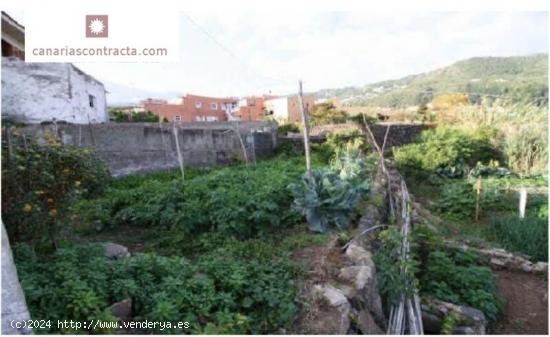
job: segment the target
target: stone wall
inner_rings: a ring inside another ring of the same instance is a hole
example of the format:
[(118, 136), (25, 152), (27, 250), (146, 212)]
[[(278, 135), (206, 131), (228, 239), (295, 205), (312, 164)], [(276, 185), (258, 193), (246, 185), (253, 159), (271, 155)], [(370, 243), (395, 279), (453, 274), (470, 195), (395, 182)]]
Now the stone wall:
[[(414, 142), (416, 138), (424, 130), (432, 127), (432, 125), (415, 123), (379, 123), (370, 126), (376, 140), (379, 145), (382, 146), (387, 128), (390, 127), (386, 146), (386, 152), (390, 152), (392, 147), (405, 145)], [(360, 130), (356, 124), (347, 123), (349, 124), (338, 124), (318, 126), (312, 128), (310, 135), (310, 141), (313, 143), (320, 143), (325, 141), (327, 134), (346, 132), (354, 130)], [(301, 143), (303, 139), (301, 134), (290, 134), (281, 138), (288, 140)]]
[[(179, 167), (177, 149), (172, 124), (144, 123), (112, 123), (83, 125), (61, 124), (35, 125), (24, 127), (23, 132), (40, 138), (47, 132), (57, 134), (64, 144), (77, 146), (94, 148), (99, 157), (107, 162), (114, 176), (121, 176), (139, 172), (144, 172)], [(235, 131), (240, 133), (246, 149), (249, 160), (264, 157), (272, 153), (277, 141), (276, 132), (277, 128), (275, 124), (267, 122), (199, 122), (180, 124), (176, 126), (179, 144), (185, 166), (202, 167), (229, 163), (236, 159), (243, 159), (242, 145)]]

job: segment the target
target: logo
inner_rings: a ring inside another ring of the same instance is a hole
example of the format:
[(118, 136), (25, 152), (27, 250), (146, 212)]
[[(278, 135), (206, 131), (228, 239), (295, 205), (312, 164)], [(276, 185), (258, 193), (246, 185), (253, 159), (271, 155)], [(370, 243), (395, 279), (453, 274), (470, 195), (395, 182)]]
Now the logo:
[(86, 15), (86, 38), (108, 38), (108, 15)]

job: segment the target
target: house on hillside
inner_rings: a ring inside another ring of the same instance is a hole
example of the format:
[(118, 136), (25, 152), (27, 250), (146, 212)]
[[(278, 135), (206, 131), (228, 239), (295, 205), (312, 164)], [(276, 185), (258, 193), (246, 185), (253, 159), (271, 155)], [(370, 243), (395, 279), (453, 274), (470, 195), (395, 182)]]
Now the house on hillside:
[(24, 62), (25, 54), (25, 34), (24, 27), (18, 23), (6, 13), (2, 12), (1, 22), (2, 28), (2, 83), (2, 119), (8, 118), (23, 123), (39, 123), (53, 121), (61, 121), (78, 124), (109, 122), (106, 106), (105, 88), (101, 82), (69, 63), (28, 63)]
[[(299, 102), (299, 98), (296, 94), (292, 96), (289, 96), (269, 99), (264, 101), (266, 114), (273, 117), (274, 119), (285, 122), (297, 123), (302, 121), (301, 112)], [(314, 95), (303, 95), (303, 102), (305, 107), (308, 111), (312, 109), (315, 103), (315, 99)]]
[(170, 102), (163, 100), (147, 99), (142, 102), (144, 111), (149, 111), (169, 121), (184, 122), (213, 121), (224, 121), (237, 120), (236, 112), (238, 108), (238, 99), (233, 97), (221, 98), (192, 95), (188, 94), (179, 98), (174, 102)]

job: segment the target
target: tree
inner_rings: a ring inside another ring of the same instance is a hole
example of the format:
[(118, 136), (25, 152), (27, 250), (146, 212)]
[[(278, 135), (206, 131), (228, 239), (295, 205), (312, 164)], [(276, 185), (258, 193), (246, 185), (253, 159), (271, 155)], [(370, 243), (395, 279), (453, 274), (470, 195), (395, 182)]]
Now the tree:
[(331, 102), (316, 104), (311, 111), (309, 111), (310, 122), (314, 125), (319, 125), (337, 123), (344, 123), (348, 119), (348, 115), (346, 111), (338, 108)]

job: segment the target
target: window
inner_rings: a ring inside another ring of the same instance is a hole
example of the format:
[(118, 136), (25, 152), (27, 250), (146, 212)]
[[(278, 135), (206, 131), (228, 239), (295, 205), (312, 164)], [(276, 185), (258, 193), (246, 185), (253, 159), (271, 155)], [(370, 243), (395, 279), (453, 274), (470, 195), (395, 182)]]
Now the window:
[(176, 121), (181, 121), (181, 116), (177, 115), (176, 115), (174, 119)]
[(202, 108), (202, 102), (198, 101), (195, 103), (195, 107), (199, 109)]
[(96, 99), (95, 96), (91, 95), (89, 95), (89, 105), (91, 108), (95, 108), (96, 103)]
[(210, 103), (210, 108), (213, 110), (217, 110), (218, 106), (217, 103)]
[(210, 121), (209, 122), (213, 121), (217, 121), (219, 119), (215, 116), (207, 116), (206, 119), (206, 121)]

